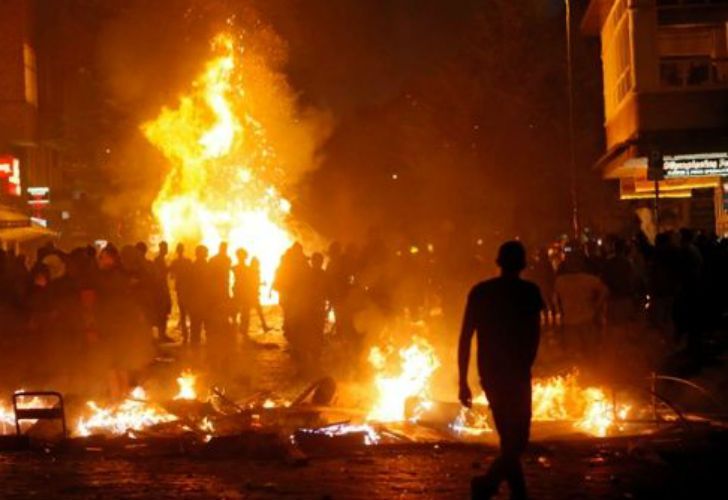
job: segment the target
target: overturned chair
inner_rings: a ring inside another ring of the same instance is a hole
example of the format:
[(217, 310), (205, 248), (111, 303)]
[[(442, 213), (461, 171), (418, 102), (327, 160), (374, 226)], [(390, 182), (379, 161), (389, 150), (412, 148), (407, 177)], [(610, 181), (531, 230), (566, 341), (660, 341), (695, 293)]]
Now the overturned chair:
[(60, 421), (61, 425), (61, 436), (63, 440), (68, 437), (64, 402), (62, 394), (55, 391), (19, 391), (13, 394), (13, 406), (15, 418), (16, 432), (17, 436), (22, 436), (23, 432), (21, 426), (21, 422), (26, 421), (35, 421), (34, 426), (40, 421)]

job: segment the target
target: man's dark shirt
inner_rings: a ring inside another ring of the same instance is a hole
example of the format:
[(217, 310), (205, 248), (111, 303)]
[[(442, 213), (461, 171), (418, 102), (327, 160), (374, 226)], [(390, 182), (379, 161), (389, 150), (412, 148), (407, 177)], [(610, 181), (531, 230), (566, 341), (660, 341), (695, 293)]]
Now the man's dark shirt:
[(521, 279), (500, 277), (480, 283), (473, 288), (469, 294), (464, 318), (465, 326), (475, 329), (478, 341), (478, 366), (481, 379), (495, 381), (520, 376), (530, 376), (530, 369), (535, 359), (539, 343), (540, 325), (540, 312), (543, 306), (540, 290), (535, 284)]

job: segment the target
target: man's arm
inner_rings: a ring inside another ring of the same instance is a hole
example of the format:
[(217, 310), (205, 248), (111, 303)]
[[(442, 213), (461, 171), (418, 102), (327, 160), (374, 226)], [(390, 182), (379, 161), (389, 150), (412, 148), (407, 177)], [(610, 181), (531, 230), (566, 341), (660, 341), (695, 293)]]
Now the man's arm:
[(458, 356), (459, 378), (459, 399), (462, 404), (467, 407), (471, 407), (472, 403), (472, 395), (467, 382), (472, 338), (475, 330), (472, 292), (468, 298), (464, 314), (459, 341)]

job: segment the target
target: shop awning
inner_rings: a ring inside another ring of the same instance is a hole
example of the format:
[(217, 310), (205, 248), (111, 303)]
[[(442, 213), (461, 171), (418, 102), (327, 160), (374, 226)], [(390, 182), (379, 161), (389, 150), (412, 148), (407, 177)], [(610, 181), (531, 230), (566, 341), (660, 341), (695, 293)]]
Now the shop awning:
[(0, 205), (0, 241), (23, 243), (34, 240), (41, 239), (53, 239), (58, 237), (58, 233), (47, 228), (32, 223), (30, 217), (13, 208), (8, 206)]

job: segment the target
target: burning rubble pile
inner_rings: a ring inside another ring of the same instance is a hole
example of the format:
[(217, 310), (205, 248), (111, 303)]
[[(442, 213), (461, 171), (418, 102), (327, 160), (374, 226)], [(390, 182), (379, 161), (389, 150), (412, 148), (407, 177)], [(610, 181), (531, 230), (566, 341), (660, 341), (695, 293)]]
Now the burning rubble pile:
[[(487, 401), (482, 394), (477, 397), (471, 409), (462, 408), (457, 402), (436, 400), (432, 395), (432, 377), (440, 367), (440, 360), (434, 347), (424, 337), (412, 337), (410, 344), (398, 348), (377, 346), (370, 348), (368, 361), (374, 371), (367, 390), (371, 397), (368, 406), (355, 408), (336, 405), (337, 384), (329, 376), (310, 384), (296, 399), (288, 400), (269, 393), (256, 393), (243, 400), (235, 400), (214, 386), (203, 394), (199, 374), (185, 369), (177, 378), (177, 394), (169, 400), (156, 400), (141, 386), (135, 387), (125, 399), (106, 404), (88, 400), (83, 409), (75, 409), (69, 429), (70, 440), (84, 446), (142, 446), (148, 442), (186, 443), (184, 449), (201, 451), (254, 449), (256, 456), (274, 451), (274, 455), (326, 450), (347, 450), (355, 447), (414, 442), (473, 441), (493, 441), (495, 437)], [(628, 426), (632, 420), (642, 418), (650, 405), (620, 402), (604, 388), (581, 386), (577, 371), (566, 374), (533, 380), (533, 427), (559, 424), (561, 435), (578, 434), (599, 438), (633, 432)], [(6, 435), (15, 434), (15, 420), (12, 405), (0, 404), (0, 430)], [(48, 401), (34, 396), (23, 403), (24, 407), (47, 407)], [(25, 422), (25, 429), (32, 437), (35, 421)]]

